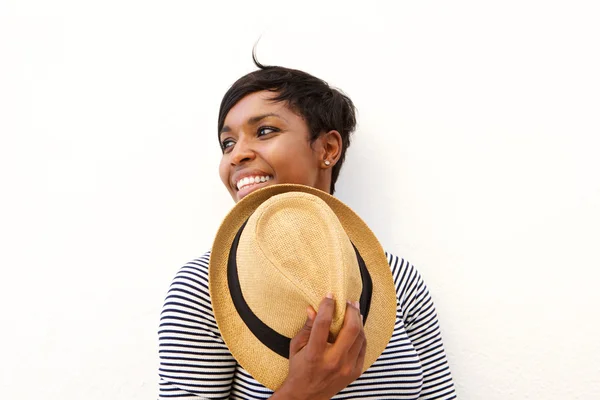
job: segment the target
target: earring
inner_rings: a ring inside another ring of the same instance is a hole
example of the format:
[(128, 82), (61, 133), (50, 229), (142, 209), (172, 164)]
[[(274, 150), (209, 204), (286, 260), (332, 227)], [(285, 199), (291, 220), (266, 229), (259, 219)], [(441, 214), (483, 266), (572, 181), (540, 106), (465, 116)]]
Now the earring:
[(328, 166), (332, 163), (328, 160), (325, 160), (324, 162), (326, 166)]

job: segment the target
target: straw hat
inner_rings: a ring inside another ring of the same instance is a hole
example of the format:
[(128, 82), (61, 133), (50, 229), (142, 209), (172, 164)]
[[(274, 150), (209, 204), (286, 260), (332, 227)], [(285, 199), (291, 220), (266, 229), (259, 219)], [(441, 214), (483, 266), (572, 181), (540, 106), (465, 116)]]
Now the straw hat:
[(381, 355), (389, 341), (394, 328), (396, 311), (396, 295), (390, 268), (381, 245), (366, 224), (348, 206), (325, 192), (307, 186), (286, 184), (269, 186), (251, 193), (236, 204), (223, 221), (218, 231), (212, 248), (209, 265), (209, 291), (216, 321), (224, 341), (239, 364), (264, 386), (276, 391), (288, 375), (289, 342), (299, 331), (306, 322), (306, 309), (309, 304), (316, 310), (323, 297), (329, 292), (333, 293), (336, 303), (331, 330), (335, 338), (343, 323), (347, 300), (359, 301), (367, 343), (364, 371)]

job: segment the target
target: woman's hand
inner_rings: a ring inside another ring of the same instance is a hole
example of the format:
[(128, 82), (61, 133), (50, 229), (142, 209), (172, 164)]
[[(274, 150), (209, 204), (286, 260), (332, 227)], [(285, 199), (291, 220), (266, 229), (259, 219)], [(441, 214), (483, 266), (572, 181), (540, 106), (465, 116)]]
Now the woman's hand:
[(346, 311), (343, 325), (334, 343), (328, 343), (329, 331), (333, 316), (335, 300), (329, 295), (320, 303), (318, 315), (310, 306), (306, 324), (302, 329), (292, 340), (290, 346), (290, 364), (288, 377), (281, 387), (272, 398), (301, 399), (329, 399), (347, 386), (361, 375), (364, 363), (366, 348), (366, 340), (359, 308), (358, 302), (347, 302)]

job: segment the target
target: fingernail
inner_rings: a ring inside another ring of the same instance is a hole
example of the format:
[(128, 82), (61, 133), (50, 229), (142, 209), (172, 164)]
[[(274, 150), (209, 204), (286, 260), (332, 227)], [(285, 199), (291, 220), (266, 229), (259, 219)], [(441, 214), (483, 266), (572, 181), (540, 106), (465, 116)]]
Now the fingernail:
[(329, 299), (333, 299), (334, 297), (333, 293), (329, 292), (330, 293), (327, 293), (326, 297)]
[(355, 300), (354, 305), (357, 310), (360, 310), (360, 305), (358, 301), (356, 301)]
[(362, 314), (360, 315), (361, 321), (362, 322), (364, 323), (364, 319)]

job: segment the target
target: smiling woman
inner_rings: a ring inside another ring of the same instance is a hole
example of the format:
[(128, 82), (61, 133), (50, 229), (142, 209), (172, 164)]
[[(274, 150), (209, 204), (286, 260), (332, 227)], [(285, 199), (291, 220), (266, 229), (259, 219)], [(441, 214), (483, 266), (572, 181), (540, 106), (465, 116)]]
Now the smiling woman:
[[(220, 131), (220, 138), (223, 155), (219, 169), (221, 178), (234, 200), (238, 201), (251, 192), (264, 186), (280, 183), (294, 183), (307, 185), (329, 192), (331, 185), (331, 172), (328, 167), (339, 158), (342, 142), (341, 134), (335, 130), (325, 132), (311, 143), (309, 129), (303, 117), (281, 101), (276, 101), (277, 94), (269, 91), (260, 91), (246, 96), (236, 103), (227, 114), (223, 127)], [(329, 160), (329, 165), (324, 163)]]
[[(216, 321), (208, 288), (210, 252), (184, 266), (177, 274), (167, 296), (161, 317), (159, 334), (161, 365), (160, 397), (196, 399), (258, 399), (262, 398), (285, 399), (455, 399), (454, 386), (443, 346), (434, 306), (426, 286), (415, 268), (403, 259), (381, 251), (384, 267), (391, 270), (396, 298), (392, 297), (391, 317), (396, 308), (394, 329), (386, 348), (372, 365), (363, 365), (367, 345), (360, 312), (346, 312), (339, 336), (327, 344), (327, 337), (316, 336), (324, 322), (329, 330), (335, 300), (328, 296), (318, 305), (318, 313), (309, 307), (305, 326), (292, 340), (289, 351), (289, 374), (283, 384), (270, 390), (257, 381), (232, 355), (223, 338)], [(356, 123), (354, 105), (348, 97), (325, 82), (304, 72), (287, 68), (263, 66), (255, 60), (258, 70), (238, 79), (226, 93), (221, 103), (218, 124), (219, 143), (223, 154), (219, 168), (221, 180), (236, 203), (258, 189), (279, 184), (299, 184), (332, 194)], [(324, 351), (311, 357), (306, 356), (312, 346), (320, 346)], [(358, 310), (358, 304), (348, 302), (348, 310)], [(326, 354), (338, 354), (333, 363)]]
[[(218, 120), (219, 139), (224, 155), (220, 168), (220, 173), (223, 180), (227, 163), (237, 163), (234, 169), (242, 169), (240, 155), (253, 157), (254, 146), (267, 156), (282, 167), (277, 183), (303, 183), (333, 194), (347, 148), (350, 144), (350, 136), (356, 125), (354, 105), (348, 96), (330, 86), (324, 81), (302, 71), (279, 67), (264, 67), (253, 57), (259, 70), (244, 76), (234, 83), (224, 96), (220, 108)], [(272, 146), (258, 146), (257, 143), (281, 136), (284, 141)], [(231, 147), (239, 147), (232, 159), (226, 156), (232, 151)], [(290, 176), (291, 164), (300, 171)], [(241, 198), (231, 193), (235, 201)], [(248, 138), (248, 143), (237, 143)], [(269, 159), (261, 161), (268, 163)]]

